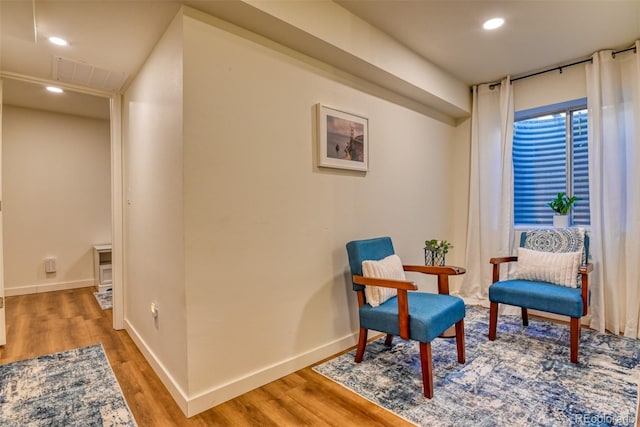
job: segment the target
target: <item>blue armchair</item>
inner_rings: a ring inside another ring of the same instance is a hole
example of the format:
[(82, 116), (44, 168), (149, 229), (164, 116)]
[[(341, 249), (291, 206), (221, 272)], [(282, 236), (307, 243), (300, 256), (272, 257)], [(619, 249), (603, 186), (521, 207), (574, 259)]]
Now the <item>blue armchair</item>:
[[(461, 298), (448, 295), (448, 276), (465, 273), (464, 269), (455, 267), (413, 266), (399, 266), (403, 270), (438, 275), (439, 294), (416, 292), (406, 292), (418, 290), (417, 285), (412, 281), (373, 277), (364, 277), (363, 272), (363, 261), (379, 261), (395, 254), (391, 239), (386, 237), (365, 240), (351, 241), (346, 245), (352, 277), (353, 290), (357, 292), (360, 326), (358, 344), (354, 362), (360, 363), (363, 358), (369, 329), (386, 333), (385, 345), (390, 345), (394, 334), (406, 340), (412, 339), (419, 342), (424, 394), (428, 399), (433, 396), (431, 341), (455, 324), (458, 363), (465, 363), (464, 334), (465, 305)], [(397, 294), (375, 307), (367, 302), (364, 288), (369, 286), (397, 289)]]
[(525, 269), (524, 278), (522, 273), (518, 273), (515, 279), (499, 281), (500, 264), (519, 261), (517, 256), (493, 258), (489, 261), (493, 266), (493, 282), (489, 289), (490, 310), (489, 333), (489, 340), (495, 341), (499, 303), (521, 307), (523, 325), (528, 326), (528, 308), (570, 317), (570, 361), (578, 364), (578, 347), (580, 336), (580, 318), (587, 314), (589, 298), (589, 274), (594, 267), (589, 262), (589, 236), (576, 229), (545, 229), (523, 232), (521, 236), (520, 247), (534, 252), (519, 251), (523, 255), (538, 257), (548, 254), (562, 254), (564, 260), (579, 252), (578, 262), (575, 266), (573, 274), (573, 283), (567, 282), (562, 285), (545, 280), (540, 280), (540, 274), (543, 278), (556, 275), (547, 271), (554, 269), (553, 255), (547, 260), (552, 260), (545, 263), (543, 258), (538, 258), (537, 264), (532, 262), (533, 268)]

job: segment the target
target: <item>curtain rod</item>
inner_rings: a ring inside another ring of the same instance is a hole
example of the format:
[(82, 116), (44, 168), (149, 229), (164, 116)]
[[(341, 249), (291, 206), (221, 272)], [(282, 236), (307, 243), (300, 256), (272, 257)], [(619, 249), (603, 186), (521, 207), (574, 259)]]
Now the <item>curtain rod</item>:
[[(555, 67), (545, 70), (521, 76), (511, 79), (511, 83), (512, 83), (518, 80), (524, 79), (546, 73), (554, 71), (558, 71), (562, 73), (564, 68), (566, 68), (577, 65), (593, 61), (592, 57), (585, 59), (581, 60), (571, 63)], [(633, 46), (628, 48), (611, 52), (613, 58), (618, 54), (633, 50), (636, 54), (636, 48), (637, 47)], [(498, 82), (488, 85), (491, 90), (496, 87), (501, 85), (501, 82)]]
[(577, 65), (593, 61), (593, 59), (591, 58), (586, 59), (567, 64), (559, 66), (549, 69), (529, 74), (511, 79), (510, 81), (513, 82), (542, 74), (554, 71), (559, 71), (561, 75), (564, 68), (566, 68)]

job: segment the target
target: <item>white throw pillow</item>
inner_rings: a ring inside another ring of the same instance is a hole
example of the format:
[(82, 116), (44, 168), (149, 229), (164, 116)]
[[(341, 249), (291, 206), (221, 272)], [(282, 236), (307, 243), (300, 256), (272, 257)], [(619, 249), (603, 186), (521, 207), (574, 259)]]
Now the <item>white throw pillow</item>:
[(561, 253), (537, 251), (519, 247), (518, 250), (518, 259), (516, 266), (515, 278), (517, 279), (548, 282), (567, 287), (577, 288), (576, 278), (581, 261), (582, 252), (565, 252)]
[[(399, 280), (406, 280), (401, 260), (395, 253), (381, 260), (375, 261), (369, 260), (363, 261), (362, 266), (363, 276), (368, 277), (388, 279)], [(390, 288), (371, 286), (365, 286), (365, 292), (366, 300), (372, 307), (376, 307), (398, 294), (396, 288)]]

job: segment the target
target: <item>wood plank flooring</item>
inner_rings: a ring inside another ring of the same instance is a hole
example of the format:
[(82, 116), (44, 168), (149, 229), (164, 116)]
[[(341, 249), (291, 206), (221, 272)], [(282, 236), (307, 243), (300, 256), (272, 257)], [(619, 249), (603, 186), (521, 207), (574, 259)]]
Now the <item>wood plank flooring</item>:
[(186, 418), (126, 332), (112, 329), (112, 310), (101, 310), (93, 295), (94, 287), (11, 297), (6, 297), (7, 345), (0, 348), (0, 364), (90, 345), (101, 342), (139, 427), (178, 426), (350, 426), (411, 426), (406, 421), (371, 403), (307, 368), (303, 369), (190, 418)]

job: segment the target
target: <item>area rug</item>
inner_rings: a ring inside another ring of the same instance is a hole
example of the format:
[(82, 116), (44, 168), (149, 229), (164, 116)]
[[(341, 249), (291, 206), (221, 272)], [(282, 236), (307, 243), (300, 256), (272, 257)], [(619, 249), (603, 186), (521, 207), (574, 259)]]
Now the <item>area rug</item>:
[(98, 303), (103, 310), (106, 309), (111, 309), (112, 307), (112, 292), (110, 289), (109, 291), (97, 292), (93, 293)]
[(458, 364), (454, 339), (437, 339), (432, 343), (434, 372), (434, 398), (426, 399), (423, 395), (418, 344), (394, 338), (391, 347), (385, 346), (382, 338), (368, 344), (362, 362), (357, 365), (354, 361), (355, 350), (313, 367), (315, 371), (413, 423), (423, 426), (633, 426), (636, 416), (637, 382), (640, 377), (640, 341), (587, 330), (582, 331), (579, 353), (579, 365), (572, 364), (569, 359), (569, 326), (531, 318), (528, 327), (523, 327), (519, 316), (500, 315), (496, 341), (488, 341), (488, 310), (468, 305), (465, 321), (466, 364)]
[(0, 366), (0, 426), (28, 426), (32, 427), (49, 426), (137, 426), (126, 402), (101, 344), (11, 363)]

